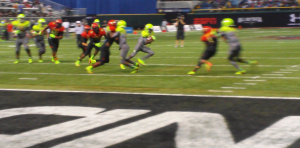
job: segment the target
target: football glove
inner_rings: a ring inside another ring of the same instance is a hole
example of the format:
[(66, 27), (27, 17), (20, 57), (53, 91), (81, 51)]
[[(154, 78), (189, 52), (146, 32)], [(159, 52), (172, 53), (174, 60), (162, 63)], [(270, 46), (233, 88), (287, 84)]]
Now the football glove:
[(48, 35), (52, 38), (53, 38), (57, 37), (53, 34)]
[(101, 47), (101, 43), (95, 43), (96, 48), (97, 47)]

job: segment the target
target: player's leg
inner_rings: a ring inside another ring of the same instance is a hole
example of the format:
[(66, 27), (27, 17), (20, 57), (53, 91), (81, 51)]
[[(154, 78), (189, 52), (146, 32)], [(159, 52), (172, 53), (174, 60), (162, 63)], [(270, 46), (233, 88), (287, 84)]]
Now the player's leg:
[(22, 44), (22, 40), (18, 38), (17, 39), (15, 43), (16, 48), (15, 53), (16, 51), (16, 61), (14, 62), (15, 64), (19, 63), (20, 51), (21, 46)]
[(126, 59), (127, 53), (128, 55), (129, 47), (127, 44), (125, 44), (123, 45), (122, 46), (120, 50), (120, 65), (121, 69), (125, 69), (124, 65), (133, 69), (139, 69), (135, 66), (136, 65), (131, 63), (135, 63), (129, 59)]
[(240, 58), (240, 53), (242, 50), (241, 46), (238, 46), (238, 51), (236, 59), (237, 62), (249, 64), (254, 65), (258, 64), (258, 62), (256, 61), (249, 61), (245, 59)]
[(60, 62), (57, 57), (57, 53), (59, 45), (59, 41), (58, 40), (48, 39), (50, 47), (51, 47), (52, 51), (52, 62), (56, 63), (54, 64), (59, 64)]
[(31, 52), (29, 48), (29, 44), (28, 46), (29, 40), (30, 38), (25, 37), (25, 38), (22, 39), (22, 42), (24, 43), (22, 43), (24, 47), (24, 48), (26, 51), (29, 57), (28, 62), (28, 63), (32, 63), (33, 62)]
[(100, 59), (99, 59), (94, 62), (93, 63), (91, 66), (86, 67), (87, 72), (91, 74), (94, 72), (92, 72), (93, 68), (94, 68), (104, 65), (104, 64), (109, 62), (109, 54), (110, 56), (109, 48), (105, 46), (101, 46), (100, 51)]
[(231, 48), (230, 50), (228, 59), (231, 64), (239, 71), (234, 74), (244, 74), (247, 72), (238, 66), (240, 65), (237, 64), (237, 57), (238, 57), (240, 52), (240, 48), (237, 47), (239, 46), (233, 46), (229, 47)]
[(149, 58), (154, 55), (154, 51), (148, 47), (144, 46), (144, 48), (143, 46), (141, 51), (149, 54), (147, 54), (147, 55), (141, 58), (138, 58), (138, 62), (143, 65), (147, 65), (145, 64), (145, 60)]
[(39, 61), (37, 62), (42, 63), (43, 61), (42, 56), (46, 51), (45, 47), (45, 43), (42, 39), (41, 41), (37, 41), (37, 43), (36, 44), (39, 50)]
[(213, 55), (214, 55), (216, 50), (215, 49), (214, 47), (208, 47), (204, 52), (198, 63), (192, 71), (188, 72), (189, 75), (194, 75), (196, 72), (201, 66), (201, 65), (205, 64), (205, 65), (207, 69), (207, 71), (210, 71), (212, 65), (213, 64), (208, 61)]
[(134, 57), (135, 57), (138, 52), (142, 50), (142, 46), (139, 42), (135, 47), (133, 51), (127, 58), (127, 60), (132, 64), (136, 64), (132, 61), (130, 60)]

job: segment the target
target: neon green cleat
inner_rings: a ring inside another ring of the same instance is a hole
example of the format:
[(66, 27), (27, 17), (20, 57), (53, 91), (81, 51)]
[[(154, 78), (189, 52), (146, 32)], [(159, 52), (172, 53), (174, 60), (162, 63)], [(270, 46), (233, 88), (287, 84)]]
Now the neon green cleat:
[(17, 60), (13, 63), (16, 64), (20, 63), (19, 62), (19, 60)]
[(55, 60), (53, 56), (52, 58), (52, 62), (55, 62)]
[(78, 60), (75, 62), (75, 66), (80, 66), (80, 60)]
[(120, 64), (120, 68), (122, 69), (126, 69), (124, 65), (125, 64)]
[(190, 75), (195, 75), (195, 72), (193, 71), (191, 71), (186, 74)]
[(43, 60), (40, 60), (37, 62), (42, 63), (43, 63)]
[(95, 63), (96, 63), (96, 60), (90, 59), (89, 60), (89, 64), (90, 66)]
[(30, 64), (33, 62), (32, 58), (29, 58), (28, 60), (28, 64), (29, 62)]
[(93, 68), (93, 66), (88, 66), (87, 68), (86, 66), (86, 70), (89, 74), (93, 74), (92, 70)]
[(55, 60), (54, 63), (56, 64), (60, 64), (60, 61), (59, 60)]
[(252, 65), (258, 65), (258, 61), (250, 61), (249, 64)]
[(240, 70), (242, 71), (238, 71), (234, 74), (240, 75), (241, 74), (246, 74), (246, 71), (244, 70)]
[(146, 65), (144, 61), (145, 60), (143, 60), (139, 58), (138, 59), (137, 58), (138, 62), (144, 66)]
[(138, 71), (139, 67), (135, 66), (133, 71), (130, 73), (136, 73)]

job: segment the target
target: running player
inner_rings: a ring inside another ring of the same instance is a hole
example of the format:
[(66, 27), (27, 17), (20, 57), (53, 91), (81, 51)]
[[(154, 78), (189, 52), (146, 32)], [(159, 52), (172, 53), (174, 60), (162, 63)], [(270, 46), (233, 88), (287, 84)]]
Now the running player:
[(81, 48), (83, 52), (81, 53), (78, 59), (75, 63), (75, 66), (80, 66), (81, 58), (82, 57), (86, 56), (85, 55), (85, 53), (87, 49), (88, 44), (87, 42), (89, 38), (88, 33), (90, 30), (90, 26), (86, 25), (85, 27), (84, 25), (84, 31), (81, 35), (80, 42), (78, 46), (79, 47)]
[(195, 67), (193, 71), (188, 72), (189, 75), (194, 75), (199, 68), (200, 68), (202, 64), (205, 64), (207, 71), (209, 71), (211, 70), (212, 62), (211, 64), (208, 60), (213, 56), (214, 56), (217, 50), (217, 37), (214, 29), (213, 31), (212, 28), (209, 26), (205, 26), (203, 27), (203, 31), (204, 35), (199, 39), (206, 44), (206, 49), (203, 54), (199, 62)]
[(41, 35), (40, 36), (39, 32), (48, 25), (46, 25), (46, 20), (42, 18), (38, 20), (38, 24), (33, 26), (31, 32), (32, 37), (34, 37), (34, 40), (36, 44), (36, 46), (39, 50), (39, 61), (37, 62), (42, 63), (43, 61), (42, 56), (45, 52), (46, 51), (44, 39), (44, 35), (43, 34)]
[(62, 25), (62, 20), (60, 19), (58, 19), (53, 22), (50, 22), (47, 27), (45, 27), (41, 32), (40, 30), (40, 34), (42, 34), (48, 29), (50, 29), (51, 30), (48, 38), (48, 42), (52, 50), (52, 62), (54, 62), (56, 64), (60, 64), (60, 62), (57, 57), (57, 53), (59, 45), (59, 40), (63, 38), (63, 34), (65, 29)]
[(76, 66), (80, 66), (80, 64), (81, 60), (85, 58), (86, 56), (90, 54), (92, 49), (95, 48), (96, 50), (94, 55), (96, 55), (100, 49), (101, 45), (101, 39), (103, 35), (105, 38), (105, 32), (103, 28), (99, 28), (98, 24), (97, 23), (93, 23), (92, 26), (92, 31), (91, 29), (88, 33), (88, 37), (89, 35), (90, 40), (89, 44), (88, 44), (86, 52), (82, 55), (81, 56), (75, 63)]
[(116, 41), (118, 44), (119, 40), (120, 32), (116, 32), (117, 24), (115, 20), (110, 20), (108, 23), (109, 32), (108, 32), (106, 36), (106, 40), (103, 45), (100, 49), (101, 53), (100, 55), (100, 59), (96, 60), (93, 60), (93, 56), (91, 57), (90, 62), (91, 65), (87, 67), (86, 68), (87, 72), (91, 74), (94, 72), (92, 72), (93, 68), (95, 68), (104, 65), (105, 63), (109, 63), (110, 58), (109, 60), (110, 53), (109, 49), (113, 43), (114, 42)]
[(146, 23), (145, 28), (142, 32), (137, 44), (134, 49), (132, 54), (126, 59), (130, 60), (132, 58), (140, 51), (147, 53), (149, 54), (143, 57), (144, 58), (139, 58), (137, 59), (140, 64), (145, 65), (146, 65), (144, 61), (145, 59), (149, 58), (154, 55), (154, 54), (153, 50), (149, 48), (150, 44), (157, 39), (156, 38), (154, 35), (153, 29), (153, 25), (151, 24), (147, 24)]
[(250, 64), (254, 65), (259, 63), (256, 61), (249, 61), (240, 58), (240, 54), (241, 50), (242, 50), (241, 45), (236, 35), (236, 29), (232, 26), (234, 26), (234, 21), (230, 18), (226, 18), (221, 21), (221, 26), (222, 26), (219, 30), (223, 40), (229, 44), (230, 46), (228, 59), (233, 66), (238, 70), (235, 74), (245, 74), (246, 72), (246, 71), (239, 67), (237, 63), (238, 62)]
[(22, 43), (26, 51), (29, 57), (28, 63), (32, 63), (33, 62), (32, 60), (31, 51), (30, 51), (28, 43), (29, 43), (30, 22), (29, 21), (25, 21), (25, 15), (23, 14), (19, 14), (17, 17), (18, 19), (12, 22), (15, 31), (13, 32), (16, 37), (17, 35), (17, 39), (15, 43), (16, 45), (16, 61), (14, 62), (15, 64), (19, 63), (20, 50)]
[(129, 50), (129, 47), (126, 40), (126, 30), (123, 28), (125, 28), (127, 24), (124, 20), (121, 20), (117, 22), (117, 27), (116, 31), (120, 33), (119, 35), (119, 39), (120, 40), (116, 41), (120, 46), (119, 45), (120, 53), (120, 67), (121, 69), (125, 69), (125, 66), (127, 66), (133, 69), (135, 69), (136, 70), (132, 72), (135, 73), (139, 66), (139, 64), (137, 63), (135, 63), (129, 59), (126, 59), (127, 54)]

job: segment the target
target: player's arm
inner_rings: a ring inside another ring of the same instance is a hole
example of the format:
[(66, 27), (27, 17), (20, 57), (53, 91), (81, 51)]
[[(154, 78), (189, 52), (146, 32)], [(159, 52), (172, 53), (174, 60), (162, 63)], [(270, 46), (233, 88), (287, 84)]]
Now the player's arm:
[(48, 29), (49, 29), (49, 25), (47, 26), (43, 29), (41, 30), (39, 34), (41, 35), (42, 34)]
[(87, 39), (88, 38), (86, 34), (82, 33), (81, 36), (81, 41), (83, 46), (87, 46), (88, 45), (86, 41), (85, 43), (85, 39)]
[(63, 37), (64, 32), (63, 34), (63, 32), (59, 32), (57, 36), (55, 36), (55, 39), (62, 39)]

